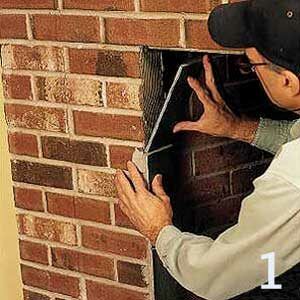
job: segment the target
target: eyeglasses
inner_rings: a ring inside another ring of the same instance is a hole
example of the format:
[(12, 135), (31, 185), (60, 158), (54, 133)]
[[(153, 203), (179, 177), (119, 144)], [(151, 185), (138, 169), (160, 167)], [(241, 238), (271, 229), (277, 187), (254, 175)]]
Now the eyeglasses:
[(267, 63), (258, 63), (242, 62), (238, 62), (238, 66), (241, 73), (241, 74), (246, 75), (253, 73), (255, 73), (256, 68), (257, 66), (261, 66), (270, 65)]

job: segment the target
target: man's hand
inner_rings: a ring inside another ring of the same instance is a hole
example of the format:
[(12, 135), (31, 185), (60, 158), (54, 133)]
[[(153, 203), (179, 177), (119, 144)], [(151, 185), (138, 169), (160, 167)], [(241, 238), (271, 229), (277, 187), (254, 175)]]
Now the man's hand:
[(131, 222), (135, 225), (136, 229), (149, 239), (152, 245), (155, 245), (160, 230), (167, 225), (171, 225), (172, 223), (173, 212), (170, 204), (170, 200), (167, 194), (166, 194), (162, 185), (162, 176), (158, 175), (153, 179), (152, 186), (153, 194), (147, 190), (145, 182), (143, 178), (136, 167), (132, 162), (128, 162), (127, 166), (130, 175), (131, 183), (123, 171), (119, 170), (117, 172), (115, 181), (118, 193), (120, 206), (121, 210), (128, 216)]
[(244, 141), (251, 143), (253, 141), (259, 122), (258, 120), (252, 120), (237, 117), (225, 103), (216, 87), (212, 67), (206, 54), (203, 58), (203, 62), (205, 71), (205, 80), (206, 88), (202, 87), (199, 81), (193, 78), (189, 77), (188, 82), (197, 95), (199, 100), (204, 105), (204, 113), (198, 121), (194, 122), (187, 121), (178, 123), (174, 128), (174, 132), (185, 131), (185, 130), (202, 132), (210, 135), (217, 136), (227, 137)]

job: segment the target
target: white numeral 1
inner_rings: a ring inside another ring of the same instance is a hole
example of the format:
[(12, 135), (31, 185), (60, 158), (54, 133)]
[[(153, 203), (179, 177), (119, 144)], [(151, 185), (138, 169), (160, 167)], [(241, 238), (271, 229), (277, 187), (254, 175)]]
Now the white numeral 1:
[(276, 253), (273, 252), (262, 255), (261, 254), (261, 259), (264, 260), (268, 260), (268, 284), (264, 285), (261, 286), (261, 289), (282, 289), (282, 285), (280, 284), (276, 285), (275, 282), (275, 254)]

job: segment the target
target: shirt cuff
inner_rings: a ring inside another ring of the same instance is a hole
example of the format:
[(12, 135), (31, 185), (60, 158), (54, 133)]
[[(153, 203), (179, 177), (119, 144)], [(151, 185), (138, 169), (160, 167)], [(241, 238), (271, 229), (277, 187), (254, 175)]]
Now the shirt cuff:
[(156, 241), (156, 250), (165, 267), (168, 267), (167, 261), (168, 251), (169, 245), (171, 241), (181, 236), (182, 232), (174, 226), (172, 225), (168, 225), (164, 227), (163, 227), (159, 233), (159, 234)]
[(296, 121), (278, 120), (273, 120), (261, 117), (260, 120), (259, 125), (256, 131), (255, 137), (251, 145), (255, 146), (261, 149), (269, 152), (275, 154), (279, 149), (282, 145), (288, 142), (291, 128)]

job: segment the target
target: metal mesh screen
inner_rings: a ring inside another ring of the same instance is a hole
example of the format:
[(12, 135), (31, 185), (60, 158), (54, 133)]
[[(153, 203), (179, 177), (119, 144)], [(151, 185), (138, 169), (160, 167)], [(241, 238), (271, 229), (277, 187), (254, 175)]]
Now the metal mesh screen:
[(141, 100), (143, 111), (144, 124), (145, 138), (145, 144), (147, 144), (149, 140), (152, 131), (158, 118), (160, 112), (164, 103), (164, 84), (163, 79), (164, 71), (163, 62), (162, 51), (156, 50), (150, 50), (145, 47), (142, 51), (141, 57), (142, 61), (142, 70), (141, 70), (143, 81), (142, 79), (141, 94)]

